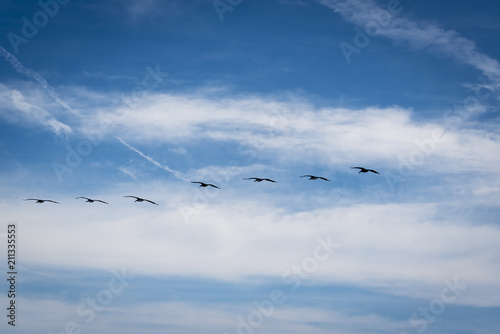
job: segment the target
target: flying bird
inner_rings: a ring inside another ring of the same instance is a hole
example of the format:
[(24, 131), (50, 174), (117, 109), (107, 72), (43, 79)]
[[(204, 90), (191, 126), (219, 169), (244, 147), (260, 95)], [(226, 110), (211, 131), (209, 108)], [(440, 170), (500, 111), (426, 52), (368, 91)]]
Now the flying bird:
[(200, 187), (206, 187), (210, 186), (214, 188), (220, 189), (220, 188), (212, 184), (201, 182), (196, 181), (196, 183), (195, 181), (191, 181), (191, 183), (195, 183), (200, 184), (199, 188)]
[(320, 179), (330, 182), (330, 180), (326, 178), (320, 176), (306, 175), (302, 175), (304, 176), (300, 176), (300, 178), (307, 177), (309, 177), (309, 180), (315, 180)]
[(87, 200), (85, 201), (91, 203), (96, 202), (100, 202), (106, 204), (110, 204), (106, 202), (101, 200), (95, 199), (91, 199), (87, 197), (76, 197), (76, 199), (82, 198)]
[(60, 203), (52, 200), (47, 200), (32, 198), (28, 198), (30, 199), (22, 199), (25, 201), (33, 200), (37, 202), (35, 203), (39, 203), (50, 202), (57, 204), (61, 204)]
[(158, 205), (158, 204), (150, 200), (134, 196), (123, 196), (125, 197), (129, 197), (137, 199), (134, 201), (137, 202), (142, 202), (144, 201), (149, 202), (153, 204)]
[(360, 171), (359, 170), (358, 174), (361, 173), (365, 173), (370, 172), (374, 173), (379, 174), (377, 171), (370, 169), (369, 169), (362, 167), (351, 167), (351, 169), (359, 169)]
[(259, 182), (266, 181), (276, 183), (278, 182), (267, 178), (259, 178), (253, 177), (251, 178), (242, 178), (245, 180), (252, 180), (253, 178), (254, 182)]

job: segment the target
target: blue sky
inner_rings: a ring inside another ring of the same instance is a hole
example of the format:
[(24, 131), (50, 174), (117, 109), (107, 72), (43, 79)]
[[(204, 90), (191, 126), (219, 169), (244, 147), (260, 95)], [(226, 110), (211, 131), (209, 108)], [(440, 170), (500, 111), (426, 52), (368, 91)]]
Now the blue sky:
[[(408, 0), (161, 1), (157, 0), (89, 1), (6, 1), (0, 3), (0, 180), (1, 242), (5, 250), (8, 223), (17, 223), (19, 287), (17, 329), (2, 321), (2, 331), (32, 332), (163, 333), (498, 333), (500, 310), (500, 228), (498, 224), (500, 192), (500, 142), (498, 108), (500, 85), (499, 3), (492, 1), (469, 2)], [(142, 196), (160, 204), (135, 203), (124, 195)], [(189, 181), (202, 181), (218, 185), (221, 189), (201, 188)], [(272, 178), (278, 183), (244, 181), (248, 177)], [(25, 198), (54, 199), (61, 204), (35, 203)], [(74, 199), (79, 196), (102, 199), (110, 205)], [(360, 174), (351, 166), (363, 166), (380, 172)], [(332, 182), (298, 177), (305, 174), (325, 176)], [(9, 302), (4, 292), (0, 300), (4, 306)]]

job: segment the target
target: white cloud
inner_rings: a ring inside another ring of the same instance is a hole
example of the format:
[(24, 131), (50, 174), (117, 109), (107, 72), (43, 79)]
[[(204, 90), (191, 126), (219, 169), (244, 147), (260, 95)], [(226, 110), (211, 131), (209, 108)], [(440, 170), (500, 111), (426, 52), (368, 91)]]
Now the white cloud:
[(3, 104), (0, 112), (2, 116), (11, 121), (23, 124), (24, 125), (35, 125), (44, 127), (55, 133), (57, 135), (67, 135), (73, 132), (72, 128), (68, 125), (56, 119), (56, 118), (53, 114), (41, 107), (30, 103), (20, 91), (8, 89), (6, 86), (0, 84), (0, 102)]
[[(78, 89), (68, 89), (72, 101), (78, 101), (79, 112), (78, 117), (66, 118), (69, 124), (65, 124), (46, 111), (53, 106), (42, 98), (27, 100), (25, 96), (38, 96), (37, 91), (27, 87), (14, 91), (9, 90), (2, 86), (4, 90), (0, 97), (4, 105), (11, 106), (2, 109), (2, 116), (13, 119), (12, 109), (23, 111), (23, 123), (35, 121), (57, 133), (79, 133), (115, 141), (117, 137), (136, 150), (139, 145), (173, 145), (177, 147), (202, 142), (223, 144), (235, 154), (248, 154), (247, 163), (259, 163), (253, 159), (257, 156), (272, 159), (277, 167), (297, 163), (303, 163), (337, 169), (355, 165), (369, 165), (382, 171), (399, 173), (404, 161), (409, 161), (413, 168), (412, 175), (471, 172), (495, 175), (500, 173), (495, 166), (500, 164), (500, 151), (500, 138), (493, 127), (479, 126), (473, 121), (485, 110), (481, 105), (464, 106), (463, 110), (443, 110), (436, 119), (415, 121), (412, 110), (399, 107), (332, 108), (316, 107), (303, 98), (279, 98), (256, 96), (219, 96), (212, 98), (204, 95), (151, 93), (132, 101), (116, 94), (105, 95)], [(141, 152), (144, 158), (158, 166), (158, 159)], [(184, 171), (176, 171), (162, 164), (162, 168), (179, 176)], [(84, 102), (94, 96), (88, 106)]]
[[(411, 160), (413, 152), (421, 150), (415, 141), (428, 143), (437, 128), (445, 131), (414, 172), (417, 183), (432, 174), (431, 183), (441, 177), (445, 180), (426, 189), (422, 197), (431, 202), (441, 185), (445, 194), (440, 203), (426, 204), (422, 199), (400, 204), (389, 203), (366, 204), (361, 196), (376, 196), (379, 192), (355, 196), (346, 189), (337, 189), (307, 198), (286, 187), (275, 200), (272, 193), (244, 191), (250, 184), (231, 186), (245, 173), (256, 172), (263, 168), (258, 160), (239, 166), (209, 166), (195, 170), (181, 171), (184, 179), (211, 177), (230, 180), (223, 190), (206, 190), (178, 181), (170, 183), (160, 180), (130, 184), (116, 184), (98, 197), (109, 202), (109, 206), (98, 206), (61, 200), (61, 205), (53, 206), (22, 202), (3, 206), (5, 220), (22, 222), (25, 263), (80, 268), (106, 268), (123, 266), (143, 275), (173, 275), (216, 278), (223, 280), (244, 280), (249, 276), (269, 276), (278, 277), (313, 253), (318, 237), (329, 236), (341, 246), (327, 262), (321, 264), (310, 280), (387, 289), (390, 293), (430, 298), (446, 279), (457, 277), (471, 287), (458, 302), (466, 304), (488, 306), (500, 304), (499, 271), (495, 248), (500, 241), (500, 232), (497, 227), (484, 224), (481, 214), (465, 218), (456, 213), (442, 218), (436, 215), (449, 205), (456, 207), (454, 191), (475, 194), (474, 205), (495, 205), (500, 192), (498, 174), (500, 143), (498, 135), (488, 130), (467, 128), (465, 120), (461, 127), (442, 129), (441, 120), (414, 121), (410, 110), (399, 107), (351, 109), (345, 108), (318, 108), (303, 101), (287, 101), (251, 96), (220, 97), (216, 99), (182, 94), (149, 94), (126, 109), (97, 107), (82, 114), (73, 126), (83, 132), (94, 132), (102, 120), (112, 120), (107, 139), (119, 136), (127, 146), (157, 167), (168, 168), (153, 157), (134, 148), (154, 142), (156, 145), (214, 141), (232, 147), (239, 145), (263, 152), (273, 158), (275, 170), (301, 162), (312, 165), (321, 164), (332, 169), (348, 169), (351, 163), (376, 165), (388, 170), (397, 170), (400, 157)], [(122, 195), (142, 196), (161, 204), (157, 207), (146, 203), (134, 203)], [(184, 221), (181, 208), (195, 208), (189, 224)], [(293, 205), (305, 200), (314, 205), (301, 211)], [(122, 172), (134, 172), (133, 167), (128, 166)]]
[[(326, 261), (319, 263), (318, 267), (303, 284), (316, 281), (385, 289), (390, 293), (413, 297), (434, 298), (436, 289), (441, 288), (445, 279), (452, 280), (456, 277), (469, 287), (456, 303), (489, 306), (500, 304), (499, 265), (496, 251), (500, 238), (500, 230), (495, 226), (480, 224), (476, 216), (466, 221), (457, 213), (438, 218), (438, 212), (444, 211), (442, 204), (332, 204), (327, 208), (312, 208), (308, 211), (294, 212), (278, 205), (271, 196), (250, 194), (229, 188), (208, 199), (208, 205), (201, 207), (187, 224), (178, 209), (182, 206), (200, 205), (195, 199), (198, 189), (179, 184), (156, 183), (123, 185), (99, 197), (109, 202), (109, 206), (100, 206), (67, 200), (56, 206), (22, 202), (4, 207), (3, 214), (5, 221), (19, 221), (22, 235), (24, 263), (84, 269), (89, 268), (103, 269), (125, 267), (135, 274), (207, 277), (223, 280), (239, 281), (258, 276), (280, 278), (295, 265), (302, 265), (305, 259), (312, 256), (318, 243), (317, 238), (330, 239), (340, 245)], [(133, 202), (113, 194), (125, 194), (133, 188), (133, 195), (144, 196), (158, 202), (160, 206)], [(284, 198), (297, 196), (282, 194)]]
[[(201, 96), (161, 94), (150, 94), (143, 99), (130, 104), (129, 108), (99, 109), (99, 117), (87, 118), (82, 127), (90, 131), (96, 128), (99, 122), (110, 121), (112, 125), (110, 131), (130, 143), (188, 143), (207, 141), (236, 145), (272, 158), (277, 163), (284, 164), (305, 161), (311, 164), (321, 164), (335, 168), (348, 166), (352, 164), (372, 164), (387, 170), (397, 170), (403, 160), (417, 160), (416, 173), (431, 172), (435, 173), (468, 171), (498, 173), (496, 167), (500, 162), (500, 155), (490, 152), (500, 152), (500, 141), (498, 135), (485, 129), (470, 129), (464, 126), (481, 109), (465, 110), (466, 116), (448, 115), (444, 110), (441, 119), (422, 121), (412, 120), (412, 111), (397, 106), (384, 108), (370, 107), (359, 109), (337, 108), (317, 108), (303, 101), (282, 101), (253, 96), (211, 99)], [(458, 121), (462, 123), (460, 129), (445, 125)]]

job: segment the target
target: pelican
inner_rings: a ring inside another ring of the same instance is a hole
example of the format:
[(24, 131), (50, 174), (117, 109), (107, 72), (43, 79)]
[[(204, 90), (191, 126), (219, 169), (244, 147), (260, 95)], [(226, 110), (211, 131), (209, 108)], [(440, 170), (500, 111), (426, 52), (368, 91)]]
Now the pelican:
[(359, 169), (360, 171), (359, 170), (358, 174), (361, 173), (365, 173), (370, 172), (374, 173), (379, 174), (377, 171), (370, 169), (369, 169), (362, 167), (351, 167), (351, 169)]
[(320, 179), (330, 182), (330, 180), (326, 178), (320, 176), (306, 175), (302, 175), (304, 176), (300, 176), (300, 178), (307, 177), (309, 177), (309, 180), (315, 180)]
[(149, 202), (153, 204), (158, 205), (158, 204), (150, 200), (134, 196), (123, 196), (125, 197), (129, 197), (137, 199), (134, 201), (137, 202), (142, 202), (144, 201)]
[(30, 199), (22, 199), (25, 201), (33, 200), (37, 202), (35, 203), (39, 203), (50, 202), (57, 204), (61, 204), (60, 203), (52, 200), (47, 200), (32, 198), (28, 198)]
[(220, 189), (220, 188), (212, 184), (201, 182), (196, 181), (196, 183), (195, 181), (191, 181), (191, 183), (195, 183), (200, 184), (199, 188), (200, 187), (206, 187), (210, 186), (214, 188)]
[(91, 203), (96, 202), (100, 202), (106, 204), (110, 204), (106, 202), (101, 200), (95, 199), (91, 199), (87, 197), (77, 197), (74, 199), (77, 199), (82, 198), (87, 200), (85, 201)]
[(254, 182), (259, 182), (266, 181), (276, 183), (278, 182), (267, 178), (259, 178), (253, 177), (251, 178), (242, 178), (245, 180), (252, 180), (253, 178)]

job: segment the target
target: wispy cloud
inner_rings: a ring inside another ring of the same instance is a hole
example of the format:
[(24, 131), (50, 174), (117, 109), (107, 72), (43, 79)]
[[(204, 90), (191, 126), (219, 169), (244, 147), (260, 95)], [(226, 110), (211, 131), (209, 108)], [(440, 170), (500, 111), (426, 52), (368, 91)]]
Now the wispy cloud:
[[(71, 322), (77, 328), (84, 328), (95, 333), (136, 333), (138, 324), (147, 333), (164, 333), (167, 327), (171, 333), (199, 334), (207, 332), (207, 328), (216, 333), (243, 333), (238, 327), (249, 328), (248, 333), (259, 332), (266, 334), (275, 333), (299, 334), (303, 333), (326, 334), (340, 334), (348, 332), (354, 334), (394, 332), (405, 327), (405, 322), (374, 314), (350, 314), (349, 311), (332, 308), (327, 309), (313, 306), (274, 305), (272, 311), (265, 302), (266, 309), (260, 309), (271, 316), (262, 321), (249, 321), (256, 327), (241, 324), (248, 321), (247, 316), (254, 311), (258, 320), (261, 313), (255, 312), (254, 300), (235, 296), (237, 302), (204, 303), (179, 301), (151, 301), (129, 304), (129, 289), (119, 295), (113, 297), (112, 304), (103, 309), (98, 305), (91, 322), (89, 313), (75, 312), (80, 305), (80, 310), (91, 311), (90, 307), (82, 308), (80, 304), (51, 299), (23, 299), (19, 301), (26, 305), (25, 315), (27, 322), (24, 328), (33, 332), (40, 329), (53, 332), (57, 329), (64, 328), (65, 322)], [(131, 282), (130, 290), (134, 288), (133, 284), (143, 284), (136, 280)], [(218, 290), (213, 293), (225, 293)], [(255, 302), (263, 303), (259, 298)], [(107, 310), (112, 307), (112, 313)]]
[[(431, 143), (432, 148), (418, 167), (420, 171), (446, 172), (475, 171), (497, 173), (496, 169), (486, 167), (500, 164), (499, 156), (489, 154), (500, 151), (500, 138), (487, 129), (469, 129), (465, 127), (444, 131), (445, 118), (423, 121), (414, 121), (412, 110), (396, 106), (383, 108), (373, 107), (359, 109), (343, 108), (318, 108), (303, 101), (282, 101), (258, 97), (221, 97), (214, 99), (201, 96), (161, 94), (151, 94), (130, 106), (131, 112), (123, 113), (114, 109), (101, 109), (98, 116), (81, 125), (91, 130), (100, 120), (112, 120), (114, 131), (124, 140), (133, 140), (139, 142), (177, 143), (209, 140), (229, 145), (234, 144), (256, 151), (282, 164), (303, 161), (335, 167), (353, 163), (374, 163), (385, 168), (398, 168), (400, 160), (413, 151), (425, 151), (425, 146), (434, 131), (442, 131), (440, 143)], [(472, 119), (478, 110), (466, 110)]]
[[(72, 101), (79, 101), (82, 110), (88, 110), (72, 120), (71, 128), (84, 134), (91, 134), (104, 123), (109, 124), (105, 141), (117, 137), (123, 145), (137, 153), (154, 165), (186, 181), (187, 175), (162, 164), (152, 156), (145, 154), (127, 143), (132, 142), (148, 144), (153, 141), (160, 145), (186, 146), (197, 142), (216, 143), (227, 146), (234, 158), (244, 159), (246, 154), (270, 159), (282, 166), (292, 163), (303, 163), (323, 166), (335, 169), (355, 164), (371, 164), (378, 168), (396, 171), (404, 161), (416, 156), (424, 156), (416, 164), (415, 173), (424, 175), (428, 173), (441, 174), (475, 172), (496, 175), (500, 172), (494, 167), (500, 164), (500, 155), (490, 152), (500, 152), (500, 138), (491, 127), (478, 124), (475, 117), (484, 111), (480, 105), (464, 106), (464, 110), (441, 110), (442, 117), (429, 120), (416, 120), (411, 109), (395, 106), (387, 107), (339, 108), (317, 107), (304, 98), (294, 98), (288, 99), (257, 96), (219, 96), (215, 98), (203, 95), (149, 93), (128, 104), (126, 110), (115, 102), (121, 99), (118, 94), (97, 94), (86, 90), (70, 89)], [(68, 132), (70, 127), (41, 112), (41, 119), (55, 131)], [(33, 95), (32, 90), (24, 89), (17, 93), (17, 104), (27, 110), (27, 105), (21, 97)], [(460, 117), (461, 127), (448, 126)], [(6, 95), (5, 91), (1, 98), (6, 101), (11, 99), (10, 93)], [(433, 138), (435, 132), (440, 133), (436, 142)], [(41, 109), (32, 106), (31, 111)], [(252, 164), (261, 162), (246, 160)]]
[(42, 88), (48, 92), (49, 96), (53, 98), (54, 100), (68, 111), (74, 114), (77, 114), (66, 102), (59, 98), (55, 91), (40, 74), (31, 69), (25, 68), (18, 59), (4, 48), (0, 45), (0, 55), (8, 62), (13, 66), (16, 71), (36, 81)]
[(134, 180), (137, 180), (137, 175), (136, 171), (130, 168), (125, 167), (121, 166), (123, 167), (119, 167), (118, 170), (124, 174), (130, 177)]
[(68, 125), (57, 120), (50, 112), (39, 106), (30, 103), (19, 90), (9, 89), (0, 83), (0, 100), (2, 104), (2, 115), (9, 120), (20, 123), (24, 125), (28, 124), (33, 125), (41, 126), (48, 129), (58, 135), (67, 135), (73, 133), (73, 129)]
[[(377, 35), (388, 38), (399, 43), (403, 42), (416, 49), (420, 49), (427, 50), (440, 55), (450, 57), (462, 63), (470, 65), (479, 70), (491, 79), (498, 82), (500, 79), (500, 65), (498, 61), (486, 55), (478, 50), (474, 42), (462, 36), (457, 32), (453, 30), (447, 30), (430, 23), (424, 22), (418, 22), (405, 18), (401, 14), (396, 16), (392, 16), (387, 25), (379, 25)], [(375, 15), (379, 14), (385, 9), (372, 0), (319, 0), (320, 3), (332, 9), (343, 17), (347, 21), (364, 28), (367, 23), (375, 21)], [(386, 14), (390, 14), (386, 10)]]

